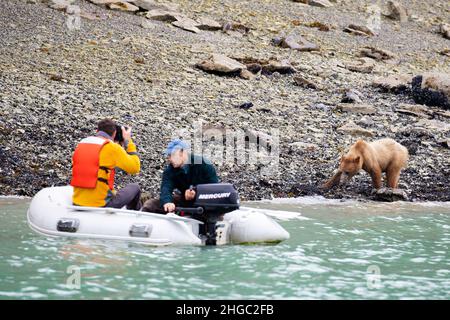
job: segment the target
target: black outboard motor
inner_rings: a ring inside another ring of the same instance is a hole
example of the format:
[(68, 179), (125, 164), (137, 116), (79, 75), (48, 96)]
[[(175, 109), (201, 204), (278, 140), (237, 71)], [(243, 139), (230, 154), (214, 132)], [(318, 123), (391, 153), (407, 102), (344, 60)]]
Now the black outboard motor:
[(205, 245), (216, 245), (216, 223), (222, 219), (224, 214), (235, 210), (239, 208), (239, 196), (237, 191), (232, 184), (226, 183), (214, 183), (212, 184), (200, 184), (196, 186), (196, 196), (193, 208), (177, 208), (177, 211), (183, 211), (187, 213), (191, 213), (193, 218), (197, 219), (204, 222), (204, 226), (200, 230), (200, 234), (206, 236)]

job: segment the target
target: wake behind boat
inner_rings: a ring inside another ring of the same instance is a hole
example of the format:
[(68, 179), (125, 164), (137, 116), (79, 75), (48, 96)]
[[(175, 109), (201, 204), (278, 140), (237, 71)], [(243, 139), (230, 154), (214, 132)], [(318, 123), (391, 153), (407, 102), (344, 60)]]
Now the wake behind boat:
[(177, 211), (184, 216), (180, 216), (172, 213), (166, 215), (132, 210), (97, 207), (81, 207), (72, 205), (73, 188), (69, 186), (44, 188), (33, 197), (27, 214), (28, 224), (35, 231), (44, 235), (129, 241), (155, 246), (168, 245), (212, 245), (258, 243), (277, 243), (289, 238), (289, 233), (268, 215), (277, 216), (272, 209), (266, 213), (263, 209), (245, 208), (239, 207), (239, 198), (237, 192), (231, 184), (219, 183), (213, 184), (198, 185), (194, 208), (178, 208)]

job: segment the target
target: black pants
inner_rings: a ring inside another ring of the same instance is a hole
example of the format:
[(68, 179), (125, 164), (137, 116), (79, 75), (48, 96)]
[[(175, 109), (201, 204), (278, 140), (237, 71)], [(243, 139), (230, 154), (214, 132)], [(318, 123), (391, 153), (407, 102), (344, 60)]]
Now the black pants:
[[(166, 214), (161, 204), (161, 203), (160, 199), (148, 199), (143, 205), (141, 210), (147, 212)], [(178, 194), (174, 194), (173, 197), (173, 203), (178, 207), (192, 207), (192, 201), (185, 201), (182, 196)]]
[(105, 207), (117, 208), (121, 208), (125, 205), (128, 210), (141, 210), (141, 203), (140, 199), (141, 195), (141, 191), (139, 185), (135, 183), (127, 185), (123, 188), (119, 190), (113, 198), (107, 203)]

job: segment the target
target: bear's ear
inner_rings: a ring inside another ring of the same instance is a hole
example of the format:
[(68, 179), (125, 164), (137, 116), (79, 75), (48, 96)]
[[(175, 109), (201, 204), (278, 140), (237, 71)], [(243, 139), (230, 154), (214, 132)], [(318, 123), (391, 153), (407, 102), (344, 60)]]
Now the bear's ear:
[(361, 156), (356, 156), (358, 157), (355, 157), (354, 161), (355, 163), (359, 163), (360, 157)]

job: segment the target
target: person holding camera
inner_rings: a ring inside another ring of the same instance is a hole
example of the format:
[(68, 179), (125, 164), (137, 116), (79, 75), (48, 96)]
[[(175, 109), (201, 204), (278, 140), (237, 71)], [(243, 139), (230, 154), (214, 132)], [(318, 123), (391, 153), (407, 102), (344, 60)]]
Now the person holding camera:
[(141, 192), (139, 185), (135, 183), (129, 184), (117, 192), (114, 188), (114, 179), (116, 166), (129, 174), (137, 174), (140, 170), (140, 160), (137, 154), (137, 149), (131, 138), (131, 128), (126, 128), (118, 126), (113, 120), (107, 119), (103, 119), (98, 123), (97, 134), (86, 138), (79, 142), (74, 152), (72, 160), (72, 175), (71, 184), (74, 188), (72, 200), (74, 205), (83, 206), (121, 208), (125, 205), (127, 209), (134, 210), (140, 210), (141, 206), (140, 196)]
[(191, 207), (195, 199), (196, 195), (195, 186), (199, 184), (214, 183), (219, 182), (219, 178), (213, 165), (210, 161), (202, 156), (192, 154), (188, 152), (189, 146), (185, 141), (178, 139), (174, 139), (168, 145), (164, 155), (167, 157), (168, 164), (163, 172), (159, 199), (151, 199), (145, 202), (141, 211), (157, 213), (166, 213), (175, 211), (176, 206)]

